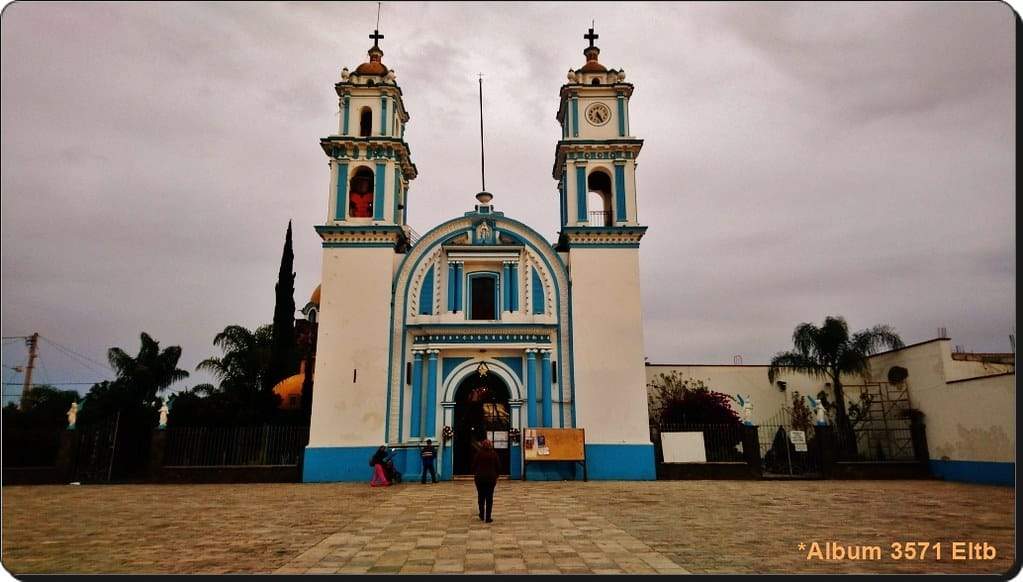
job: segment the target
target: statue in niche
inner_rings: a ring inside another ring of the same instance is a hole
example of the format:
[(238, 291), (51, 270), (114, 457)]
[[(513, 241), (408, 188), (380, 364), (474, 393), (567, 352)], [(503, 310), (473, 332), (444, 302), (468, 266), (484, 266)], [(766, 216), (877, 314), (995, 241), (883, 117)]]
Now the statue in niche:
[(491, 230), (489, 226), (485, 220), (477, 228), (477, 241), (480, 243), (485, 243), (489, 241)]
[(373, 205), (374, 201), (373, 184), (373, 176), (370, 171), (361, 168), (351, 180), (349, 199), (349, 216), (357, 218), (369, 218), (373, 216)]

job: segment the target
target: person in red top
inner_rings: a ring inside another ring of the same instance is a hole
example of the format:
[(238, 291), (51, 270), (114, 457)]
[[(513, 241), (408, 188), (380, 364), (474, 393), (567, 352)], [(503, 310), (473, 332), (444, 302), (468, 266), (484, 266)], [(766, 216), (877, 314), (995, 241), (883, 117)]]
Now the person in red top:
[(479, 518), (487, 523), (492, 523), (492, 517), (493, 497), (498, 475), (500, 463), (498, 456), (490, 440), (484, 439), (473, 461), (473, 473), (478, 496)]

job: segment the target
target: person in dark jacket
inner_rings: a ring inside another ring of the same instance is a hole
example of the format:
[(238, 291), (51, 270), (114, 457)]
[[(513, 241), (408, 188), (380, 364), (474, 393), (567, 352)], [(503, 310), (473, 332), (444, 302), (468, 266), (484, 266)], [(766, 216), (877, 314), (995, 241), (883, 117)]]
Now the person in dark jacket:
[(491, 517), (494, 491), (496, 485), (500, 464), (498, 456), (492, 445), (491, 441), (484, 439), (473, 461), (473, 473), (478, 496), (479, 516), (480, 520), (489, 523), (493, 521)]
[(433, 484), (437, 483), (437, 474), (435, 468), (436, 447), (432, 444), (432, 439), (427, 439), (425, 446), (421, 447), (420, 450), (422, 465), (421, 484), (426, 484), (427, 475), (430, 474)]

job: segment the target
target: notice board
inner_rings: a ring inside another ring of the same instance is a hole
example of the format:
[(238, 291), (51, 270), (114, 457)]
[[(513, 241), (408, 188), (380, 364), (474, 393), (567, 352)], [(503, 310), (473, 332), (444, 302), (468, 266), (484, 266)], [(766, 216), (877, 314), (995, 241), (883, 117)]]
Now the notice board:
[(523, 448), (525, 461), (575, 461), (580, 462), (585, 461), (585, 430), (580, 428), (528, 428), (523, 430)]

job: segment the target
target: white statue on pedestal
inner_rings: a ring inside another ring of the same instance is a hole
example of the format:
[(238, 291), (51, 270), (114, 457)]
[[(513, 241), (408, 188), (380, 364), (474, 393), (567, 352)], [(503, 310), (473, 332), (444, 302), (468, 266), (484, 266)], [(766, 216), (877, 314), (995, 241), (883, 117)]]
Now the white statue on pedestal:
[(825, 426), (827, 422), (825, 415), (825, 411), (819, 400), (818, 400), (808, 395), (805, 397), (810, 401), (811, 409), (815, 412), (816, 418), (815, 424), (818, 426)]
[(752, 413), (753, 409), (751, 396), (747, 394), (745, 398), (740, 394), (736, 394), (736, 399), (742, 410), (743, 423), (748, 426), (752, 426)]
[(78, 403), (73, 401), (67, 413), (68, 425), (68, 430), (74, 430), (76, 423), (78, 408)]
[(167, 404), (168, 403), (164, 402), (159, 411), (159, 429), (165, 429), (167, 425), (169, 409)]

